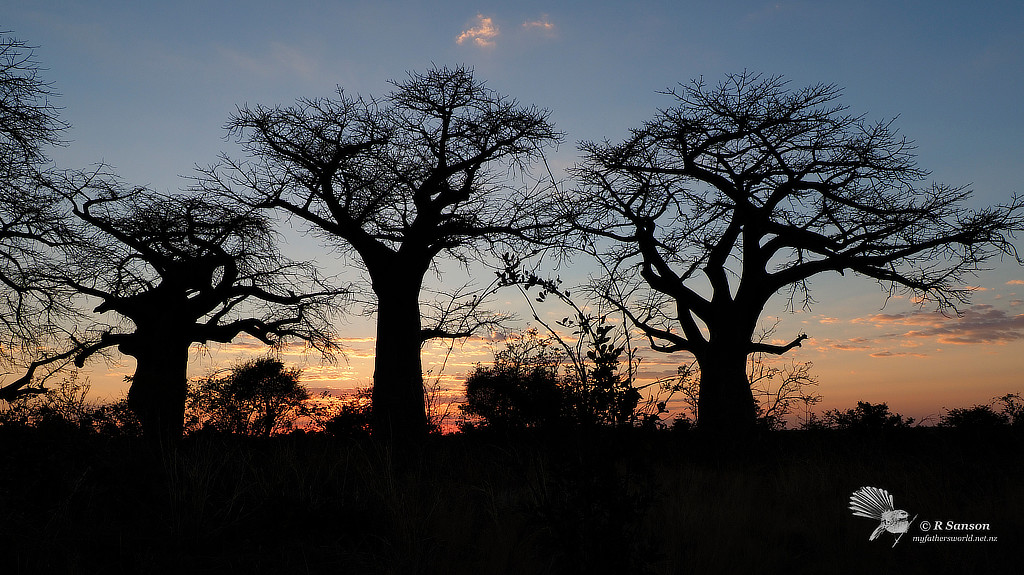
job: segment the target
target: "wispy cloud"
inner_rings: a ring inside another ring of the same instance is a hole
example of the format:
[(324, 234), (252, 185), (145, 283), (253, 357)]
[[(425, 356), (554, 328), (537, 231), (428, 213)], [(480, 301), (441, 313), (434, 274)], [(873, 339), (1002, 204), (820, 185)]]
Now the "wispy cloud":
[(870, 345), (863, 343), (834, 343), (829, 346), (830, 348), (845, 351), (850, 351), (870, 349), (871, 347)]
[(876, 352), (869, 355), (872, 357), (877, 358), (900, 357), (905, 357), (926, 358), (930, 355), (921, 353), (893, 352), (886, 350), (887, 351)]
[(1006, 285), (1024, 285), (1024, 280), (1011, 280), (1006, 282)]
[(533, 32), (539, 32), (546, 36), (551, 37), (555, 36), (557, 32), (557, 29), (554, 23), (549, 20), (548, 16), (545, 14), (538, 19), (524, 22), (522, 26), (525, 30)]
[(879, 314), (854, 320), (855, 323), (869, 323), (877, 327), (900, 326), (915, 328), (905, 332), (889, 334), (888, 337), (903, 338), (932, 338), (941, 344), (960, 345), (999, 344), (1024, 339), (1024, 314), (1011, 314), (987, 304), (978, 304), (964, 311), (962, 317), (948, 317), (936, 312), (909, 312), (897, 314)]
[(318, 75), (320, 67), (317, 61), (296, 47), (279, 42), (271, 42), (264, 53), (259, 54), (247, 53), (224, 47), (220, 48), (221, 57), (235, 69), (243, 70), (255, 76), (266, 78), (297, 77), (307, 80), (314, 78)]
[(361, 337), (348, 337), (338, 338), (337, 341), (343, 345), (348, 344), (368, 343), (372, 343), (376, 341), (376, 337), (366, 336)]
[(500, 35), (500, 30), (491, 17), (486, 17), (481, 14), (477, 14), (474, 25), (460, 33), (456, 38), (456, 43), (460, 45), (468, 41), (472, 41), (475, 44), (482, 47), (492, 47), (496, 44), (495, 39)]

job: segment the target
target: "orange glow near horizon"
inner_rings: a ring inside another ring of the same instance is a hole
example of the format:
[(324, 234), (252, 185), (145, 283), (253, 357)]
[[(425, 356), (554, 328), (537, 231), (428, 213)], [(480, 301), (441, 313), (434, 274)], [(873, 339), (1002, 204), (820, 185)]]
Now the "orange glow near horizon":
[[(830, 314), (798, 313), (771, 319), (779, 321), (776, 337), (804, 331), (812, 337), (782, 358), (767, 358), (773, 362), (813, 362), (811, 373), (819, 382), (816, 392), (823, 398), (813, 411), (852, 408), (859, 401), (888, 404), (892, 411), (932, 423), (948, 409), (988, 403), (997, 396), (1023, 391), (1019, 372), (1020, 358), (1024, 356), (1024, 314), (1012, 313), (1023, 309), (1014, 292), (998, 299), (1013, 302), (1003, 310), (983, 301), (966, 308), (960, 319), (914, 308), (843, 317), (830, 309)], [(334, 364), (322, 362), (318, 356), (299, 345), (286, 346), (278, 352), (287, 365), (302, 368), (304, 384), (312, 390), (329, 390), (337, 396), (372, 385), (374, 347), (373, 326), (369, 322), (352, 328), (349, 336), (341, 340), (344, 352)], [(439, 382), (447, 402), (461, 397), (463, 381), (477, 364), (489, 365), (504, 340), (497, 334), (472, 337), (451, 347), (442, 341), (425, 345), (421, 355), (426, 382)], [(235, 343), (203, 349), (194, 346), (190, 359), (189, 377), (201, 377), (243, 359), (268, 352), (268, 347), (248, 338), (239, 338)], [(116, 365), (93, 364), (85, 370), (91, 381), (93, 397), (99, 401), (119, 398), (128, 390), (123, 378), (134, 370), (129, 357)], [(637, 378), (641, 384), (675, 374), (677, 367), (690, 361), (688, 354), (661, 354), (650, 351), (642, 337), (634, 340), (641, 360)], [(677, 397), (668, 404), (673, 415), (683, 407)], [(1020, 283), (1008, 282), (1011, 288)]]

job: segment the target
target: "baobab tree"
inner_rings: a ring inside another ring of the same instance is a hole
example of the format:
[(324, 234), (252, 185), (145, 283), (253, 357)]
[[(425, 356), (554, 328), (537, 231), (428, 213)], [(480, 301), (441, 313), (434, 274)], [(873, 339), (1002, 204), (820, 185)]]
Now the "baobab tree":
[(97, 170), (89, 174), (77, 172), (51, 184), (67, 205), (76, 240), (61, 259), (39, 273), (36, 282), (51, 292), (73, 300), (81, 307), (91, 307), (95, 320), (77, 331), (77, 337), (67, 350), (80, 368), (90, 356), (111, 347), (137, 360), (127, 400), (142, 425), (144, 434), (154, 439), (175, 440), (182, 432), (186, 393), (186, 373), (190, 345), (212, 342), (226, 343), (246, 333), (269, 345), (278, 345), (286, 338), (297, 338), (328, 354), (336, 347), (331, 335), (331, 314), (342, 291), (328, 286), (310, 265), (288, 261), (278, 252), (275, 235), (266, 216), (248, 208), (198, 194), (164, 195), (142, 188), (125, 186), (109, 175)]
[(921, 185), (927, 173), (916, 166), (912, 145), (887, 122), (870, 123), (837, 102), (842, 92), (831, 84), (791, 90), (782, 78), (742, 73), (711, 87), (701, 79), (668, 93), (676, 102), (619, 143), (589, 142), (582, 145), (584, 157), (575, 172), (580, 187), (565, 200), (565, 210), (607, 270), (598, 292), (625, 313), (646, 335), (655, 351), (693, 353), (701, 372), (698, 426), (714, 430), (750, 428), (755, 422), (755, 406), (744, 367), (750, 353), (783, 354), (800, 345), (807, 335), (795, 334), (790, 342), (777, 344), (752, 340), (764, 307), (773, 294), (788, 291), (791, 305), (811, 305), (809, 279), (822, 274), (850, 272), (876, 280), (893, 294), (906, 289), (923, 303), (953, 311), (970, 296), (965, 280), (996, 254), (1016, 255), (1010, 237), (1024, 225), (1021, 198), (981, 210), (968, 209), (969, 190), (940, 184)]
[[(64, 144), (61, 137), (67, 126), (59, 117), (51, 86), (43, 80), (31, 47), (15, 38), (0, 32), (0, 362), (17, 364), (23, 359), (38, 367), (55, 360), (51, 357), (40, 357), (39, 350), (47, 348), (52, 328), (50, 320), (54, 315), (63, 317), (72, 312), (63, 301), (31, 284), (32, 270), (45, 260), (49, 251), (66, 243), (68, 239), (62, 216), (49, 189), (39, 183), (51, 169), (48, 149)], [(0, 397), (7, 397), (0, 388)]]
[[(424, 277), (442, 257), (466, 263), (481, 256), (481, 250), (512, 241), (534, 239), (545, 226), (545, 189), (513, 180), (561, 139), (544, 111), (491, 91), (468, 68), (456, 67), (411, 74), (378, 102), (349, 97), (340, 88), (336, 98), (301, 100), (293, 107), (242, 107), (228, 123), (228, 132), (239, 140), (251, 159), (239, 162), (224, 156), (220, 164), (206, 169), (197, 186), (247, 201), (250, 205), (280, 210), (306, 223), (331, 246), (351, 255), (366, 272), (375, 300), (377, 331), (373, 383), (373, 413), (376, 430), (387, 435), (412, 437), (426, 433), (420, 348), (431, 337), (468, 337), (481, 315), (449, 314), (445, 322), (425, 326), (420, 308)], [(479, 298), (471, 296), (462, 311), (478, 312)], [(460, 306), (441, 306), (448, 312)]]

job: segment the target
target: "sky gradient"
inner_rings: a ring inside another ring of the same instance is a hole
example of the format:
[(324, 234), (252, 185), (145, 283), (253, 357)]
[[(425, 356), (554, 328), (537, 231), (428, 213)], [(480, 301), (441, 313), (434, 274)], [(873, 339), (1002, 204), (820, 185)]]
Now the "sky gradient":
[[(659, 92), (701, 76), (714, 84), (726, 74), (749, 70), (786, 77), (794, 87), (829, 82), (843, 87), (842, 103), (873, 121), (894, 118), (900, 132), (916, 142), (919, 165), (936, 181), (973, 188), (975, 208), (1005, 201), (1021, 189), (1017, 175), (1024, 153), (1024, 108), (1018, 103), (1024, 88), (1024, 3), (991, 1), (972, 7), (963, 2), (517, 2), (220, 2), (53, 2), (45, 0), (2, 6), (0, 28), (34, 46), (45, 77), (61, 95), (62, 117), (71, 124), (68, 147), (51, 154), (62, 167), (84, 167), (103, 160), (126, 180), (164, 191), (183, 189), (194, 166), (212, 163), (220, 152), (241, 155), (237, 145), (224, 139), (223, 124), (238, 105), (290, 105), (296, 98), (330, 96), (339, 85), (351, 94), (380, 95), (390, 90), (387, 81), (431, 66), (467, 64), (495, 90), (549, 110), (567, 141), (548, 159), (557, 172), (577, 161), (577, 141), (618, 139), (672, 101)], [(960, 318), (946, 317), (901, 298), (888, 299), (872, 281), (822, 276), (811, 283), (817, 305), (788, 314), (781, 296), (764, 311), (767, 326), (778, 318), (777, 338), (788, 341), (803, 330), (812, 338), (787, 357), (813, 363), (825, 409), (851, 407), (858, 400), (885, 401), (897, 411), (920, 418), (1024, 389), (1024, 270), (1013, 261), (996, 261), (975, 281), (975, 296)], [(347, 362), (322, 367), (315, 357), (291, 357), (306, 367), (306, 383), (314, 387), (349, 388), (370, 383), (373, 324), (355, 316), (339, 329), (348, 347)], [(453, 385), (478, 361), (488, 361), (494, 343), (484, 336), (457, 345), (444, 368), (445, 381)], [(117, 397), (125, 388), (120, 378), (134, 369), (127, 359), (116, 365), (93, 364), (91, 378), (98, 395)], [(193, 373), (200, 373), (259, 346), (243, 341), (195, 355)], [(288, 252), (332, 268), (333, 258), (308, 238), (290, 233)], [(647, 353), (642, 365), (648, 376), (672, 373), (686, 358)], [(511, 291), (495, 300), (495, 308), (516, 310), (528, 317), (519, 294)], [(591, 269), (583, 262), (557, 272), (568, 283), (583, 281)], [(435, 346), (425, 349), (424, 368), (438, 370), (445, 351)], [(537, 310), (561, 318), (565, 310), (551, 304)]]

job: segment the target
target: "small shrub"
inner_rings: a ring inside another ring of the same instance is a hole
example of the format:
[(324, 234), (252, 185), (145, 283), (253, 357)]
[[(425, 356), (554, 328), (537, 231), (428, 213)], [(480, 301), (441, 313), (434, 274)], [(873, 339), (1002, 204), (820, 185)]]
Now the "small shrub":
[(326, 410), (327, 417), (314, 418), (318, 428), (328, 435), (353, 438), (368, 437), (371, 432), (371, 406), (372, 389), (368, 388), (360, 388), (352, 395), (342, 398), (336, 398)]
[(100, 405), (92, 412), (92, 426), (98, 433), (109, 436), (138, 437), (142, 435), (141, 425), (131, 409), (126, 397), (114, 402)]

